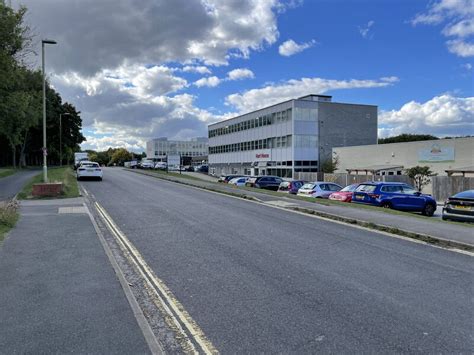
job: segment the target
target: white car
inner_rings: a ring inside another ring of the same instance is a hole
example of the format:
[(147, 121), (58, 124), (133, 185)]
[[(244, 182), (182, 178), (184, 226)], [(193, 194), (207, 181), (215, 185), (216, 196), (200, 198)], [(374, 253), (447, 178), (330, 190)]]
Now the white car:
[(248, 181), (249, 177), (239, 177), (231, 179), (228, 183), (229, 184), (237, 186), (245, 186), (245, 183)]
[(103, 173), (102, 169), (98, 163), (94, 162), (83, 162), (77, 170), (76, 172), (77, 178), (77, 180), (81, 180), (83, 178), (95, 178), (101, 180), (103, 179)]
[(167, 168), (167, 163), (165, 162), (156, 162), (155, 166), (154, 167), (155, 169), (166, 170)]

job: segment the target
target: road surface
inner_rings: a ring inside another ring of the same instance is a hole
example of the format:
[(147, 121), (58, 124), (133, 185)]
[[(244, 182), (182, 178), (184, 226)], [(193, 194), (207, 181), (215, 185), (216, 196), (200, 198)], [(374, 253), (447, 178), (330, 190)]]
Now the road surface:
[(17, 193), (21, 191), (24, 185), (34, 176), (40, 173), (40, 170), (21, 170), (14, 174), (6, 177), (0, 178), (0, 201), (6, 200), (14, 197)]
[(399, 353), (403, 352), (456, 353), (471, 352), (473, 348), (473, 265), (471, 256), (391, 237), (378, 233), (269, 207), (112, 168), (106, 168), (103, 182), (93, 181), (80, 182), (95, 197), (137, 248), (158, 277), (162, 279), (218, 350), (224, 353), (320, 353)]

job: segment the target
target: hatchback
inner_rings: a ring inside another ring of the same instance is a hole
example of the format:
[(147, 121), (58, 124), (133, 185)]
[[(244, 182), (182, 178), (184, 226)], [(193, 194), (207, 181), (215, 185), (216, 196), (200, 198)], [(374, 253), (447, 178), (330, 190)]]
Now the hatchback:
[(234, 178), (229, 181), (228, 184), (238, 186), (245, 186), (245, 184), (249, 178), (250, 177), (236, 177), (238, 178)]
[(423, 194), (419, 192), (411, 186), (404, 183), (374, 182), (367, 182), (359, 185), (354, 192), (352, 198), (352, 202), (372, 205), (400, 210), (421, 212), (423, 215), (432, 216), (436, 210), (436, 201), (429, 195)]
[(296, 180), (292, 181), (283, 181), (280, 185), (278, 189), (278, 192), (282, 192), (292, 194), (297, 194), (298, 190), (304, 185), (304, 181), (300, 180)]
[(82, 163), (80, 167), (79, 166), (76, 172), (77, 180), (81, 180), (83, 178), (94, 178), (100, 180), (102, 180), (103, 176), (103, 173), (101, 168), (98, 163), (94, 162), (89, 162), (85, 163)]
[(448, 198), (445, 203), (442, 212), (442, 219), (445, 220), (449, 219), (461, 221), (474, 222), (474, 190), (468, 190), (456, 194)]
[(330, 195), (329, 194), (329, 199), (344, 202), (351, 202), (352, 198), (352, 195), (355, 190), (359, 185), (360, 184), (353, 184), (345, 187), (341, 190), (337, 192), (335, 192)]
[(343, 188), (339, 185), (334, 183), (322, 182), (313, 182), (311, 183), (307, 183), (302, 186), (298, 191), (297, 195), (302, 196), (308, 197), (323, 198), (327, 198), (334, 192), (340, 191)]
[(246, 182), (245, 186), (255, 187), (258, 188), (272, 190), (277, 191), (280, 185), (283, 180), (282, 178), (275, 176), (260, 176), (256, 177), (252, 177)]

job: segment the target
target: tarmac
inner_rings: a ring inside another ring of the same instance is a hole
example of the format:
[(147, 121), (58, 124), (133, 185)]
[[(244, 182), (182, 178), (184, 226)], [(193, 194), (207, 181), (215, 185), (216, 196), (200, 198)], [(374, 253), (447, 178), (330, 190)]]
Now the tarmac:
[(131, 353), (138, 354), (151, 353), (147, 343), (117, 275), (100, 241), (81, 198), (74, 199), (22, 201), (20, 211), (21, 216), (17, 224), (0, 246), (0, 353), (10, 354), (19, 353)]

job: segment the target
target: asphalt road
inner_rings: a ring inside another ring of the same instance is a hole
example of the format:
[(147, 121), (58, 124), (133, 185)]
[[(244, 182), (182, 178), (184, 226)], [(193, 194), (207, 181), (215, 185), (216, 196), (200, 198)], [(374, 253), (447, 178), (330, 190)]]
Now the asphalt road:
[(470, 353), (474, 347), (472, 290), (474, 270), (471, 256), (440, 249), (253, 203), (203, 191), (116, 169), (107, 168), (102, 182), (86, 181), (81, 183), (102, 205), (139, 250), (158, 276), (163, 280), (221, 353), (283, 352), (288, 353), (390, 353), (413, 352), (442, 353)]
[(40, 173), (40, 170), (23, 170), (14, 174), (0, 179), (0, 201), (9, 199), (15, 196), (32, 177)]

